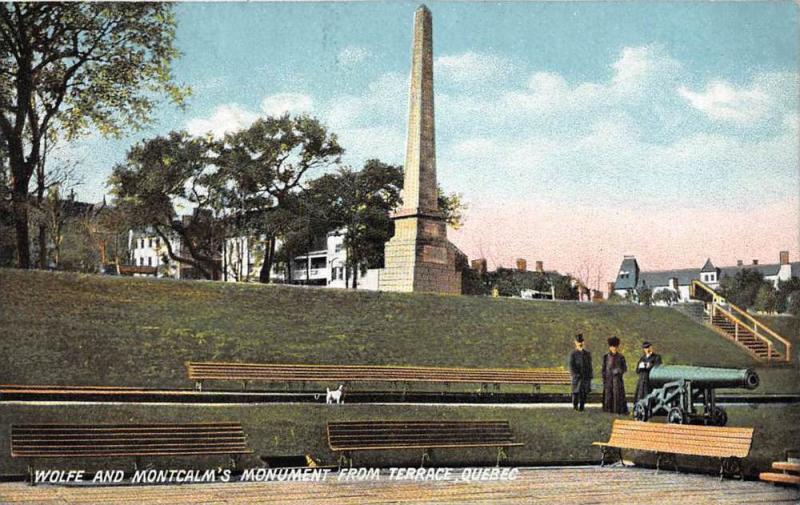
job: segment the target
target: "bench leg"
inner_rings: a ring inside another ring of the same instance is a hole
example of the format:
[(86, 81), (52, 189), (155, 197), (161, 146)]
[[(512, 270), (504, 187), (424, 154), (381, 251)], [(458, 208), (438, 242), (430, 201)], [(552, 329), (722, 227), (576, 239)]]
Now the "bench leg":
[(737, 478), (743, 480), (743, 470), (740, 459), (735, 457), (728, 458), (720, 458), (720, 481), (722, 481), (725, 474), (729, 475), (733, 478)]
[(195, 389), (198, 391), (202, 391), (203, 381), (201, 380), (197, 380), (199, 381), (195, 381)]
[(661, 462), (663, 461), (666, 463), (671, 463), (676, 473), (680, 473), (677, 465), (677, 461), (675, 455), (667, 453), (657, 453), (656, 470), (656, 474), (658, 474), (660, 467)]
[(607, 446), (601, 446), (601, 467), (603, 467), (606, 461), (606, 459), (611, 457), (612, 453), (616, 453), (619, 461), (622, 461), (622, 451), (620, 448), (616, 448)]
[(28, 470), (30, 482), (30, 486), (34, 486), (36, 485), (35, 476), (35, 471), (34, 464), (33, 460), (31, 460), (28, 465)]
[(349, 468), (352, 468), (353, 464), (352, 458), (348, 452), (344, 452), (340, 455), (339, 462), (339, 466), (340, 470), (346, 466)]
[(509, 460), (508, 456), (507, 451), (505, 447), (499, 447), (498, 450), (496, 462), (496, 466), (499, 467), (501, 460)]
[(431, 461), (431, 450), (426, 448), (423, 452), (420, 465), (420, 468), (424, 468), (426, 460), (429, 462)]

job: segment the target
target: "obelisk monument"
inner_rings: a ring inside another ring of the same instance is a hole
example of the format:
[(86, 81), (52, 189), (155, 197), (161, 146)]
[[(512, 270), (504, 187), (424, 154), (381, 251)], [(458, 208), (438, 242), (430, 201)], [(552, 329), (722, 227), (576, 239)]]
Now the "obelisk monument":
[(432, 27), (431, 11), (426, 7), (420, 6), (415, 13), (413, 32), (412, 63), (409, 96), (409, 111), (402, 197), (402, 206), (392, 216), (395, 227), (394, 236), (385, 245), (385, 267), (380, 274), (379, 289), (387, 291), (414, 291), (452, 293), (461, 293), (461, 272), (455, 267), (458, 249), (447, 240), (446, 224), (438, 207), (436, 169), (433, 80)]

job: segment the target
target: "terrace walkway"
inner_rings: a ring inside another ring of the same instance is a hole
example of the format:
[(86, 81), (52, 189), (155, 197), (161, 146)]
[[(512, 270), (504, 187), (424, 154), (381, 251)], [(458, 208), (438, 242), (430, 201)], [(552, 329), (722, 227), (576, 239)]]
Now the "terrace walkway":
[(751, 481), (720, 480), (711, 476), (674, 473), (662, 470), (657, 476), (652, 469), (609, 467), (561, 467), (557, 468), (524, 468), (515, 481), (471, 482), (411, 482), (391, 481), (384, 475), (381, 480), (370, 482), (337, 482), (335, 474), (331, 474), (326, 482), (259, 482), (211, 484), (101, 487), (28, 486), (22, 483), (0, 483), (0, 504), (70, 505), (102, 503), (119, 505), (134, 504), (154, 504), (165, 505), (194, 503), (210, 505), (308, 503), (317, 505), (396, 504), (412, 503), (439, 504), (612, 504), (629, 503), (663, 505), (675, 503), (708, 504), (748, 504), (797, 503), (800, 499), (800, 490)]

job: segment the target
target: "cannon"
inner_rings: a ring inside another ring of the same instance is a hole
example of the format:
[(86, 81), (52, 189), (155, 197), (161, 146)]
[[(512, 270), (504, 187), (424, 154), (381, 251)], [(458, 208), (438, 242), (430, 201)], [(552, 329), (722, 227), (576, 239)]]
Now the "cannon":
[[(654, 416), (665, 415), (668, 423), (685, 424), (700, 424), (718, 426), (724, 426), (727, 422), (727, 414), (724, 409), (716, 404), (715, 390), (719, 388), (738, 388), (752, 390), (759, 386), (759, 377), (753, 370), (706, 367), (662, 365), (654, 368), (649, 372), (649, 383), (654, 389), (648, 395), (636, 402), (633, 413), (635, 420), (646, 421)], [(702, 411), (698, 408), (702, 401)]]

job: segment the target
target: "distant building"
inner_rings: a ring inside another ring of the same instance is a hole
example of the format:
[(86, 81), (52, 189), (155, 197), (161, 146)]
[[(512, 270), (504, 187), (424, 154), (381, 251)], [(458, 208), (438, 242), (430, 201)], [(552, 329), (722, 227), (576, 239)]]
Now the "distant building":
[[(188, 266), (174, 260), (169, 257), (167, 246), (165, 241), (151, 229), (139, 230), (141, 231), (130, 230), (128, 239), (129, 265), (121, 266), (120, 273), (124, 275), (181, 278), (187, 278)], [(181, 251), (181, 241), (179, 237), (173, 236), (168, 238), (173, 251)]]
[(709, 257), (701, 268), (694, 268), (658, 271), (642, 271), (634, 256), (625, 256), (622, 262), (615, 282), (608, 287), (613, 287), (613, 292), (620, 296), (626, 296), (628, 292), (647, 287), (655, 294), (659, 291), (666, 289), (670, 289), (678, 293), (679, 301), (684, 302), (689, 300), (689, 287), (693, 280), (698, 280), (715, 289), (719, 286), (721, 279), (727, 276), (734, 277), (738, 271), (744, 269), (760, 271), (766, 280), (773, 282), (776, 287), (779, 281), (785, 281), (793, 277), (800, 277), (800, 262), (789, 262), (789, 251), (781, 251), (779, 255), (779, 262), (772, 264), (760, 264), (758, 260), (754, 259), (751, 264), (745, 265), (743, 261), (738, 261), (736, 266), (716, 267)]

